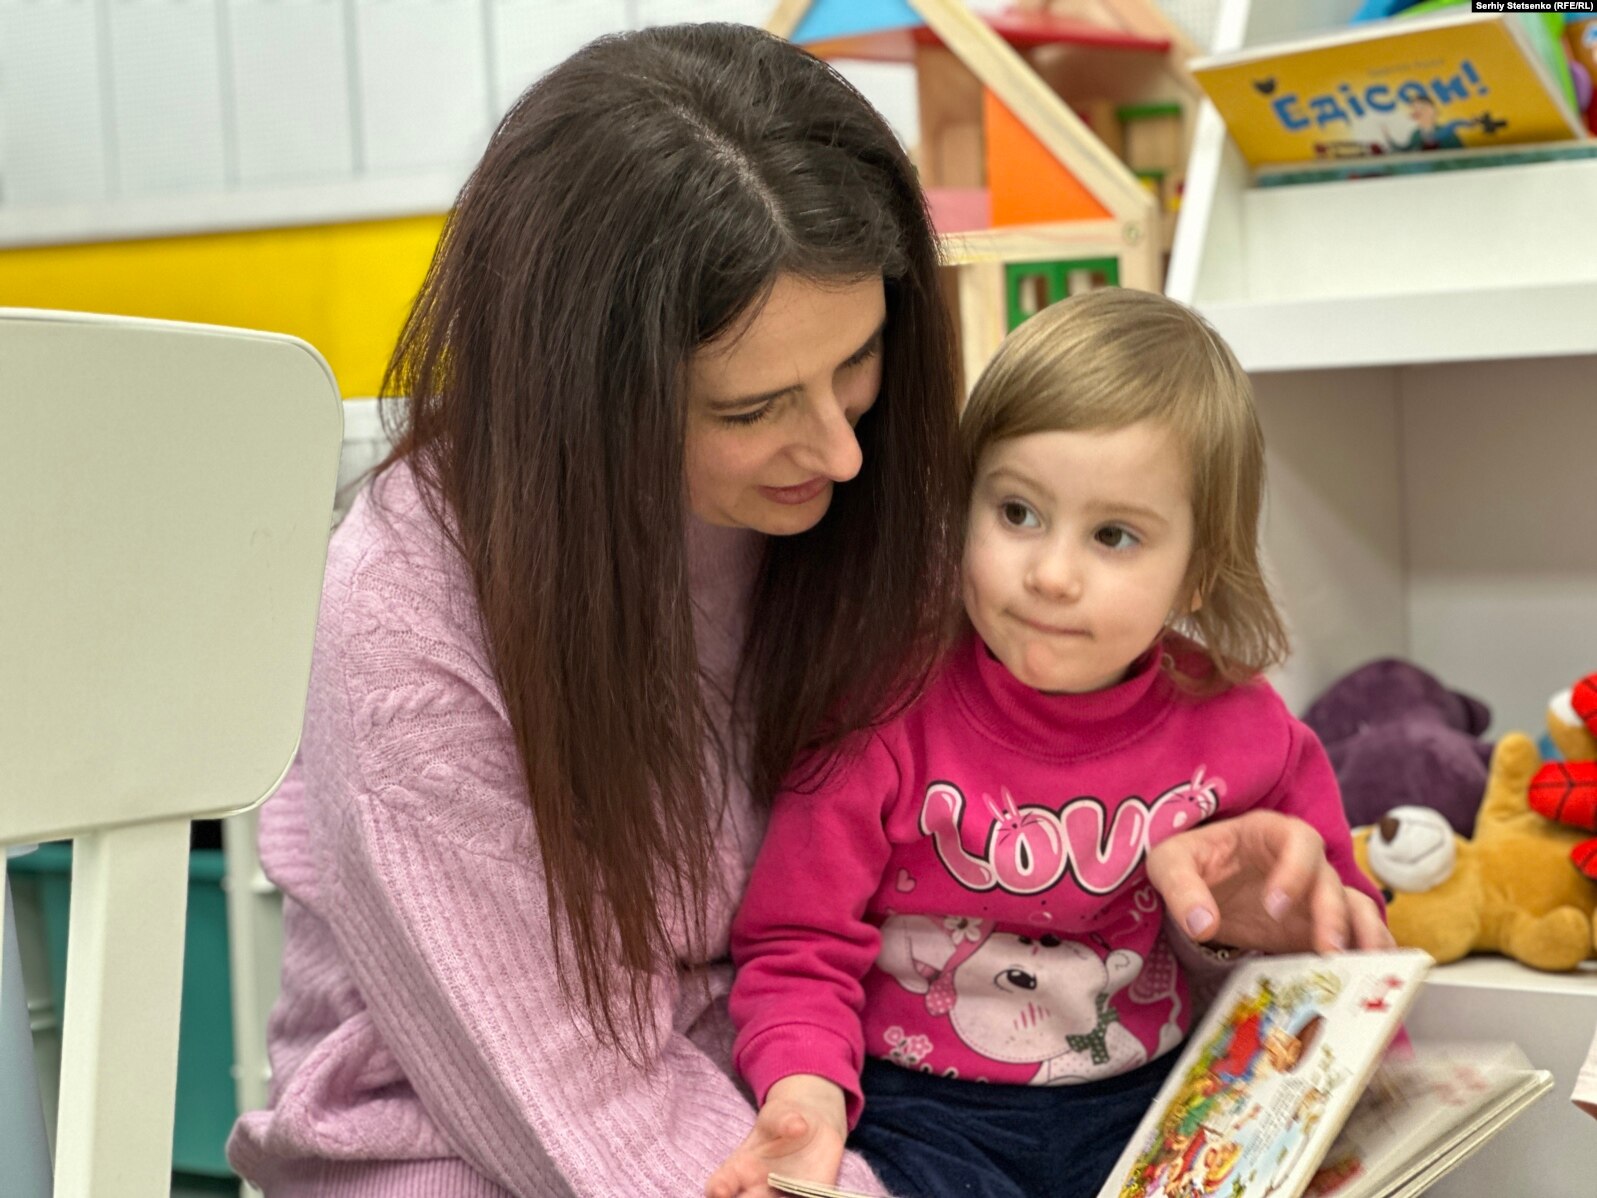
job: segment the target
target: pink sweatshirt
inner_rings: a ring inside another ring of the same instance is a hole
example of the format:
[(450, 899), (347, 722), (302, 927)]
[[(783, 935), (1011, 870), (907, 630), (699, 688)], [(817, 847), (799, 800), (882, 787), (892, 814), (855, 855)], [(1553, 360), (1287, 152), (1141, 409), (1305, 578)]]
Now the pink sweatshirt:
[[(718, 849), (723, 895), (709, 908), (712, 944), (658, 986), (648, 1067), (636, 1068), (598, 1044), (560, 996), (538, 845), (506, 716), (477, 625), (477, 609), (467, 572), (421, 505), (413, 474), (400, 466), (360, 496), (330, 548), (301, 751), (288, 780), (262, 810), (260, 847), (265, 872), (285, 893), (283, 990), (271, 1017), (272, 1107), (240, 1118), (227, 1149), (233, 1166), (275, 1198), (307, 1195), (376, 1198), (502, 1198), (506, 1194), (682, 1198), (699, 1193), (708, 1174), (748, 1134), (754, 1111), (731, 1075), (726, 931), (762, 834), (761, 817), (736, 785)], [(734, 670), (760, 537), (694, 522), (689, 532), (691, 580), (701, 665), (721, 684)], [(850, 1156), (843, 1184), (882, 1193), (864, 1164)]]
[[(1335, 779), (1320, 743), (1262, 679), (1200, 702), (1179, 693), (1151, 651), (1123, 684), (1088, 695), (1049, 695), (1022, 685), (971, 634), (921, 703), (868, 740), (858, 759), (818, 785), (781, 794), (733, 931), (735, 1060), (759, 1097), (782, 1076), (802, 1072), (825, 1076), (848, 1092), (851, 1126), (861, 1109), (858, 1077), (865, 1053), (943, 1076), (1019, 1084), (1073, 1083), (1121, 1073), (1171, 1049), (1188, 1031), (1192, 1013), (1183, 945), (1172, 945), (1144, 864), (1148, 847), (1201, 821), (1263, 807), (1302, 817), (1323, 836), (1330, 861), (1348, 884), (1376, 893), (1357, 868)], [(1190, 673), (1200, 659), (1190, 644), (1173, 637), (1166, 647)]]

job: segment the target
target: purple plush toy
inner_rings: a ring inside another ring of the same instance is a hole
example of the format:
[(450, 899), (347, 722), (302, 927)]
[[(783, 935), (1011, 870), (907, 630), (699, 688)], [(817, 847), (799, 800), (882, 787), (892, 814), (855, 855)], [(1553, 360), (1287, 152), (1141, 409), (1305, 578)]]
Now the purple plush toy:
[(1418, 805), (1437, 809), (1460, 835), (1472, 837), (1476, 813), (1483, 798), (1492, 745), (1478, 738), (1490, 723), (1490, 711), (1480, 700), (1446, 688), (1438, 679), (1411, 663), (1398, 659), (1382, 659), (1363, 665), (1332, 685), (1305, 713), (1304, 720), (1325, 745), (1342, 790), (1345, 809), (1352, 826), (1377, 823), (1393, 806)]

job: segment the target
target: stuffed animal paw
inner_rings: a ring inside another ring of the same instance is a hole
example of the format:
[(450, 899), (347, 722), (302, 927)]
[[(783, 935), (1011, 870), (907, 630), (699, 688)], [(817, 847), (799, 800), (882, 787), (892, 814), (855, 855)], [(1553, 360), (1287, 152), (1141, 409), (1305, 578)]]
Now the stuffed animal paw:
[(1597, 885), (1570, 863), (1570, 849), (1581, 834), (1550, 824), (1527, 807), (1528, 791), (1541, 763), (1534, 743), (1522, 733), (1510, 733), (1497, 742), (1473, 840), (1456, 835), (1440, 813), (1421, 807), (1397, 807), (1376, 825), (1354, 832), (1355, 855), (1361, 868), (1386, 892), (1388, 923), (1398, 944), (1423, 949), (1442, 964), (1475, 952), (1500, 953), (1531, 967), (1549, 971), (1570, 971), (1594, 953), (1594, 915), (1597, 911)]
[[(1597, 832), (1597, 674), (1593, 674), (1552, 698), (1547, 713), (1548, 732), (1566, 760), (1544, 764), (1532, 780), (1528, 805), (1545, 818), (1586, 832)], [(1585, 875), (1597, 880), (1597, 837), (1577, 844), (1571, 851), (1572, 860)]]

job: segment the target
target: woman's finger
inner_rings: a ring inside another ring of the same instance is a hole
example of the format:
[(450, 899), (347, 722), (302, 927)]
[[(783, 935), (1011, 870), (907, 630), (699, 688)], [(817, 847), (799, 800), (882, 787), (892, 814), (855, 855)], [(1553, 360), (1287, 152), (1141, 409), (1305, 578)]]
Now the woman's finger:
[(1155, 848), (1146, 861), (1149, 880), (1161, 896), (1167, 909), (1195, 941), (1206, 940), (1214, 935), (1218, 922), (1218, 905), (1209, 887), (1203, 880), (1188, 846), (1199, 833), (1191, 832)]
[(1348, 948), (1351, 921), (1348, 906), (1348, 892), (1331, 866), (1324, 862), (1317, 872), (1310, 898), (1313, 927), (1313, 948), (1320, 952), (1342, 952)]
[(1394, 948), (1396, 943), (1374, 900), (1362, 892), (1348, 888), (1348, 903), (1352, 926), (1352, 944), (1360, 950), (1382, 950)]

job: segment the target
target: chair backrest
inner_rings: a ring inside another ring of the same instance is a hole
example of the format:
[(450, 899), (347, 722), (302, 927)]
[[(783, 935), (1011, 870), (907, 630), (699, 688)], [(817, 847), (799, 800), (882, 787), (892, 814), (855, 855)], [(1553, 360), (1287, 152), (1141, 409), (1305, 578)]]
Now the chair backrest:
[(56, 1195), (164, 1195), (169, 1172), (189, 820), (248, 808), (271, 793), (294, 758), (301, 727), (341, 441), (341, 404), (331, 373), (315, 350), (294, 338), (224, 328), (0, 308), (0, 761), (0, 845), (72, 837), (75, 843), (55, 1184)]

